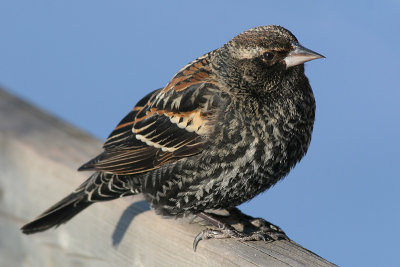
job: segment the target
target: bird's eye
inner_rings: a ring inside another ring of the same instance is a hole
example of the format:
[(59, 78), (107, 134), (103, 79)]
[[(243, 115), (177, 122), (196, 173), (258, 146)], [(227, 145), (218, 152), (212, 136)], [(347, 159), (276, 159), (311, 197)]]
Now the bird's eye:
[(263, 54), (263, 58), (268, 61), (272, 60), (274, 58), (274, 54), (270, 52), (266, 52)]

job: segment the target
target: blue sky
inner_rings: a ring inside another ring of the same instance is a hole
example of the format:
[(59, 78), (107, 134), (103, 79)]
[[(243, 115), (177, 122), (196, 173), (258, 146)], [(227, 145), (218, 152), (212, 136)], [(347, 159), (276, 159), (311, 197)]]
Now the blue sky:
[(394, 266), (398, 264), (400, 229), (400, 177), (398, 172), (400, 144), (400, 91), (399, 87), (400, 1), (320, 1), (134, 1), (0, 1), (0, 82), (1, 86), (103, 140), (119, 121), (146, 92), (164, 86), (177, 70), (193, 59), (220, 46), (237, 34), (253, 26), (279, 24), (291, 30), (303, 45), (326, 56), (326, 60), (318, 60), (306, 64), (306, 71), (314, 91), (317, 103), (317, 113), (313, 139), (308, 154), (285, 179), (269, 191), (242, 205), (243, 210), (253, 216), (261, 216), (282, 227), (291, 238), (320, 255), (342, 266)]

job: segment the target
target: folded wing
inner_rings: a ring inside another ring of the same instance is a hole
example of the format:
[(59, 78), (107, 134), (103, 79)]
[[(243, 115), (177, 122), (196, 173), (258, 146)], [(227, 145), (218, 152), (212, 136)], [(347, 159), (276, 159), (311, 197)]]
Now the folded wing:
[(168, 85), (145, 96), (135, 107), (118, 125), (110, 135), (104, 145), (105, 151), (97, 157), (82, 166), (79, 170), (94, 170), (116, 174), (130, 175), (149, 171), (158, 168), (164, 164), (201, 153), (214, 127), (217, 108), (220, 104), (219, 89), (210, 72), (207, 57), (202, 57), (186, 66), (172, 79)]

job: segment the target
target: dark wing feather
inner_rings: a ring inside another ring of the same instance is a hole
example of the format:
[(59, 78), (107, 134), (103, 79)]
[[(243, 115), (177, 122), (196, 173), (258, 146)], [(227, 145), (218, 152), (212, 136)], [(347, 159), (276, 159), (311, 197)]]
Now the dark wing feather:
[(118, 125), (105, 142), (104, 147), (105, 151), (97, 157), (82, 166), (79, 170), (93, 170), (126, 175), (135, 174), (149, 171), (158, 168), (164, 164), (181, 158), (195, 155), (201, 152), (214, 125), (215, 110), (218, 105), (218, 87), (212, 78), (208, 64), (207, 56), (198, 59), (185, 67), (172, 79), (168, 85), (145, 96), (136, 106)]

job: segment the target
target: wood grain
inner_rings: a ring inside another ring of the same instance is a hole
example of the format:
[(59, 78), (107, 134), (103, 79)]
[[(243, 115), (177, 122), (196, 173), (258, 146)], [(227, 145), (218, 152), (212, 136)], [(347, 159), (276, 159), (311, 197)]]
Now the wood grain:
[(141, 197), (129, 197), (115, 201), (96, 204), (84, 211), (68, 223), (54, 230), (27, 236), (20, 233), (19, 228), (74, 189), (88, 177), (89, 173), (78, 173), (76, 168), (101, 151), (102, 142), (17, 98), (0, 89), (0, 266), (183, 266), (336, 266), (293, 242), (287, 241), (261, 242), (241, 242), (233, 240), (209, 240), (200, 242), (196, 253), (192, 249), (193, 238), (205, 227), (196, 223), (190, 223), (184, 219), (177, 220), (161, 218), (153, 213)]

